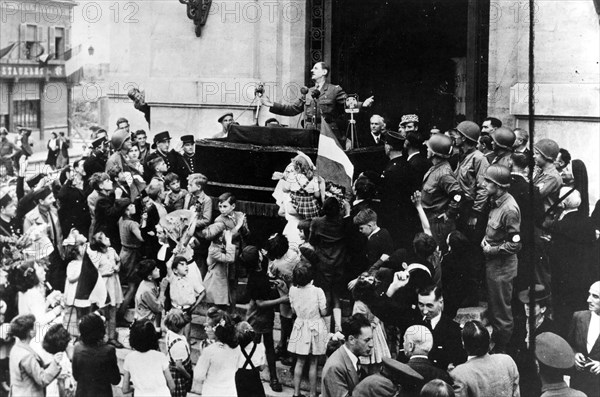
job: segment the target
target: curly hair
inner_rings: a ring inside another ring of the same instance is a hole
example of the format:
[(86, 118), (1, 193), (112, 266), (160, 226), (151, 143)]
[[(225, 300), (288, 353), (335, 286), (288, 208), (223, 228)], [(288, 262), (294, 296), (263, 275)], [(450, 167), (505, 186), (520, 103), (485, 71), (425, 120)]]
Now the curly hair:
[(42, 346), (44, 350), (51, 354), (54, 354), (65, 351), (70, 341), (71, 337), (69, 333), (62, 324), (53, 324), (48, 330), (43, 340)]
[(100, 190), (100, 186), (104, 181), (109, 180), (110, 180), (110, 176), (107, 173), (103, 172), (95, 172), (90, 178), (89, 183), (92, 189), (96, 190), (96, 191)]
[(38, 285), (40, 282), (35, 270), (33, 261), (27, 261), (11, 268), (8, 274), (8, 281), (11, 286), (19, 292), (25, 292), (34, 287)]
[(159, 350), (158, 340), (159, 336), (153, 324), (147, 320), (140, 320), (133, 323), (130, 330), (129, 340), (131, 347), (137, 351), (144, 353), (150, 350)]
[(229, 314), (212, 306), (207, 312), (207, 316), (210, 320), (210, 324), (214, 327), (214, 332), (216, 339), (234, 349), (238, 344), (236, 334), (235, 325)]
[(371, 276), (367, 273), (362, 273), (358, 278), (353, 290), (352, 291), (352, 295), (355, 301), (361, 301), (366, 303), (371, 302), (375, 300), (377, 296), (376, 291), (376, 282), (370, 282), (368, 277)]
[(179, 309), (171, 309), (167, 314), (164, 322), (166, 328), (173, 332), (177, 333), (181, 331), (185, 327), (188, 322), (186, 315)]
[(268, 239), (265, 245), (265, 249), (267, 252), (267, 257), (271, 260), (279, 259), (284, 256), (289, 249), (289, 244), (288, 239), (283, 235), (278, 233)]
[(292, 160), (292, 164), (294, 165), (294, 169), (299, 173), (305, 175), (310, 181), (314, 176), (314, 172), (313, 168), (309, 163), (305, 157), (300, 155), (296, 155)]
[(26, 314), (24, 315), (20, 315), (12, 319), (10, 326), (10, 334), (22, 340), (27, 338), (30, 331), (34, 329), (35, 324), (36, 320), (34, 315), (30, 314)]

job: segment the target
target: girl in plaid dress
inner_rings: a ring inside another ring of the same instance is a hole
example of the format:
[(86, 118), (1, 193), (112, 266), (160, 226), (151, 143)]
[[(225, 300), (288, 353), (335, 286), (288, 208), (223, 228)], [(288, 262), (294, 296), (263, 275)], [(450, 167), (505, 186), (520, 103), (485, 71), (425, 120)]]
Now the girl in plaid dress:
[(182, 332), (186, 324), (186, 319), (184, 313), (180, 310), (176, 309), (172, 309), (167, 315), (165, 319), (165, 325), (167, 329), (166, 340), (167, 353), (169, 360), (169, 367), (175, 386), (175, 391), (170, 395), (173, 397), (185, 397), (191, 389), (193, 377), (193, 370), (188, 342)]
[(273, 179), (279, 179), (280, 181), (277, 186), (274, 195), (277, 201), (283, 203), (283, 198), (286, 193), (290, 195), (293, 206), (296, 211), (302, 218), (307, 219), (319, 216), (321, 192), (321, 181), (315, 174), (315, 168), (310, 158), (303, 153), (299, 152), (297, 156), (293, 158), (284, 173), (273, 173)]

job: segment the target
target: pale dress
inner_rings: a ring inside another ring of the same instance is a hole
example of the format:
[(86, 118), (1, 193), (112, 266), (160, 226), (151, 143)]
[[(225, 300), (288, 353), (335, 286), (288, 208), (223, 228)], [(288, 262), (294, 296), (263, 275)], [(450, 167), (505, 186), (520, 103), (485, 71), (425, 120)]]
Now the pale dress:
[(198, 390), (199, 385), (198, 383), (203, 381), (202, 392), (202, 396), (221, 397), (237, 397), (235, 381), (235, 374), (238, 368), (238, 364), (241, 359), (242, 354), (239, 346), (233, 349), (227, 345), (220, 342), (216, 342), (204, 348), (201, 354), (194, 369), (194, 382), (191, 390)]
[(96, 255), (96, 259), (98, 266), (98, 271), (105, 282), (107, 292), (109, 299), (109, 306), (119, 306), (123, 301), (123, 295), (119, 275), (119, 269), (118, 265), (120, 262), (119, 256), (112, 247), (108, 247), (107, 252), (92, 251)]
[(353, 309), (353, 315), (357, 313), (364, 314), (371, 323), (372, 327), (373, 341), (373, 348), (370, 356), (366, 357), (363, 356), (359, 357), (360, 362), (362, 365), (366, 365), (379, 363), (383, 362), (383, 358), (390, 358), (391, 356), (389, 348), (386, 340), (386, 336), (383, 323), (375, 316), (364, 302), (360, 301), (355, 301)]
[(314, 286), (312, 283), (302, 287), (291, 286), (289, 293), (290, 304), (297, 316), (289, 339), (288, 348), (289, 352), (301, 355), (322, 355), (326, 353), (328, 334), (327, 326), (325, 321), (319, 311), (326, 311), (326, 298), (322, 289)]

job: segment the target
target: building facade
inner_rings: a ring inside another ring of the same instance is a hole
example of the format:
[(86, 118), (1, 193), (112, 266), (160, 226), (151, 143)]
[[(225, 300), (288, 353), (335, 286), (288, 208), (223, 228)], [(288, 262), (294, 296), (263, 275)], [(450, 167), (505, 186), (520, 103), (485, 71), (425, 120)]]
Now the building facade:
[(65, 54), (70, 47), (71, 25), (73, 9), (77, 2), (71, 0), (31, 1), (10, 1), (0, 0), (0, 56), (0, 125), (15, 133), (16, 127), (21, 126), (33, 129), (32, 140), (36, 151), (43, 149), (51, 132), (68, 131), (68, 95), (67, 75), (65, 71)]

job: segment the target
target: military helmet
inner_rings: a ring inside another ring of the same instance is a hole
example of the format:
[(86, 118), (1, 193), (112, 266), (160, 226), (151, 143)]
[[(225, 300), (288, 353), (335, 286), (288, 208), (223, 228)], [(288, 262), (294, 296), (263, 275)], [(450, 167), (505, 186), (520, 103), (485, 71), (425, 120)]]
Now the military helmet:
[(128, 132), (124, 129), (120, 129), (116, 131), (112, 134), (111, 141), (111, 145), (113, 146), (114, 150), (120, 150), (124, 143), (127, 139), (131, 139), (131, 136), (129, 132)]
[(459, 133), (467, 139), (475, 143), (477, 143), (479, 139), (481, 132), (480, 127), (475, 123), (471, 121), (463, 121), (455, 128)]
[(443, 158), (449, 158), (452, 152), (452, 142), (451, 138), (445, 135), (441, 134), (433, 134), (430, 138), (426, 143), (428, 147), (434, 154), (439, 156)]
[(487, 169), (484, 178), (488, 181), (492, 182), (499, 186), (503, 188), (507, 188), (510, 186), (511, 178), (511, 172), (509, 168), (505, 166), (497, 164), (491, 164)]
[(542, 156), (551, 161), (555, 161), (559, 153), (560, 148), (558, 144), (553, 140), (545, 138), (546, 139), (542, 139), (535, 143), (535, 148), (539, 151)]
[(505, 127), (501, 127), (492, 132), (491, 136), (496, 145), (502, 148), (507, 149), (511, 149), (513, 146), (516, 139), (516, 134), (509, 128)]

